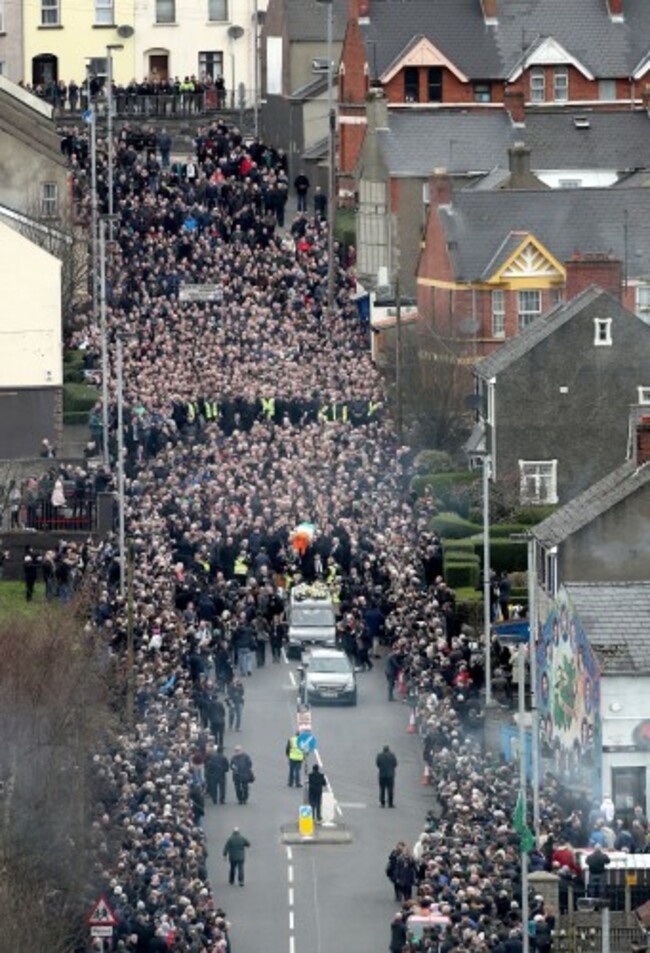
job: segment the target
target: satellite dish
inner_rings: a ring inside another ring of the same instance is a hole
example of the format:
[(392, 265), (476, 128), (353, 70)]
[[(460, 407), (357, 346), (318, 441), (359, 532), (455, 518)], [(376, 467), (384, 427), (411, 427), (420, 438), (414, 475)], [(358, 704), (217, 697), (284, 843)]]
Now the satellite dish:
[(134, 28), (129, 25), (122, 25), (117, 28), (117, 33), (120, 38), (128, 39), (133, 36), (134, 32)]
[(230, 39), (235, 40), (240, 38), (244, 34), (244, 30), (241, 26), (233, 25), (228, 28), (227, 34)]
[(461, 334), (466, 335), (474, 335), (479, 330), (480, 324), (479, 319), (472, 317), (466, 317), (459, 322), (458, 329)]

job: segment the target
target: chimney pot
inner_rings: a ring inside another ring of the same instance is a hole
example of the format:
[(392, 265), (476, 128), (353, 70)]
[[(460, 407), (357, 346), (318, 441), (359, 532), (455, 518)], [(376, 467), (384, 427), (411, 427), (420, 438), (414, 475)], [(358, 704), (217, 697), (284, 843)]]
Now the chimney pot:
[(622, 20), (624, 17), (624, 0), (606, 0), (607, 5), (610, 18), (614, 20)]
[(523, 91), (511, 89), (505, 89), (504, 98), (506, 108), (510, 114), (512, 122), (518, 124), (523, 124), (525, 121), (524, 95)]
[(358, 0), (358, 5), (359, 17), (365, 18), (369, 17), (370, 13), (371, 0)]
[(432, 205), (445, 206), (451, 205), (451, 197), (452, 191), (450, 178), (445, 167), (439, 167), (434, 169), (430, 179), (430, 200)]

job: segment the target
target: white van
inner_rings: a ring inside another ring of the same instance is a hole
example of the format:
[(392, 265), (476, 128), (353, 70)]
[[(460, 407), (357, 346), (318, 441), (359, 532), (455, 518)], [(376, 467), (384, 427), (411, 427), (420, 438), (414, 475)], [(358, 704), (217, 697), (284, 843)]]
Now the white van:
[(289, 598), (288, 621), (288, 655), (298, 658), (306, 646), (336, 647), (336, 624), (334, 607), (330, 592), (324, 584), (316, 583), (312, 585), (300, 584), (291, 590)]

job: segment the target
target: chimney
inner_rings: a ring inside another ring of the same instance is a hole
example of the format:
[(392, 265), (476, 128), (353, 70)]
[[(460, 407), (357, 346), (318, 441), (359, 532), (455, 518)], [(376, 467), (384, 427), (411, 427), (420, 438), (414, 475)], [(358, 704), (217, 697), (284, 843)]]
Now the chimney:
[(624, 19), (624, 0), (606, 0), (609, 16), (612, 21), (617, 22), (622, 22)]
[(525, 120), (524, 95), (523, 91), (510, 89), (506, 89), (504, 95), (504, 100), (506, 108), (510, 114), (511, 119), (514, 124), (524, 124)]
[(452, 203), (452, 194), (451, 181), (446, 168), (434, 168), (430, 178), (430, 186), (429, 190), (431, 206), (450, 206)]
[(366, 93), (366, 105), (367, 127), (369, 132), (374, 132), (381, 129), (389, 129), (387, 102), (387, 98), (382, 89), (378, 87), (373, 87)]
[(650, 416), (641, 416), (636, 425), (635, 464), (639, 467), (650, 462)]
[(371, 0), (357, 0), (358, 4), (358, 15), (360, 19), (369, 19), (370, 13)]
[(481, 7), (485, 25), (492, 26), (496, 26), (498, 23), (497, 4), (497, 0), (480, 0)]
[(646, 112), (649, 118), (650, 116), (650, 85), (646, 84), (642, 92), (642, 102), (643, 108)]
[(569, 301), (591, 286), (596, 285), (620, 302), (622, 297), (622, 275), (623, 271), (621, 261), (606, 254), (581, 254), (577, 252), (565, 263), (566, 275), (565, 300)]
[(509, 161), (509, 169), (512, 176), (524, 176), (530, 174), (531, 170), (531, 149), (522, 142), (516, 142), (512, 147), (508, 149)]

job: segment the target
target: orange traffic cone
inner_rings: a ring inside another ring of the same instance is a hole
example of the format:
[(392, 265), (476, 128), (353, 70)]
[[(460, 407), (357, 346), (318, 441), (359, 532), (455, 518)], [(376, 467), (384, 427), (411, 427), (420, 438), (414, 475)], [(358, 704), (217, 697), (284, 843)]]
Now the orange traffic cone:
[(421, 785), (428, 785), (430, 782), (430, 772), (429, 765), (425, 762), (421, 779)]
[(416, 733), (417, 729), (416, 724), (415, 713), (413, 709), (410, 710), (409, 720), (407, 728), (407, 733)]

